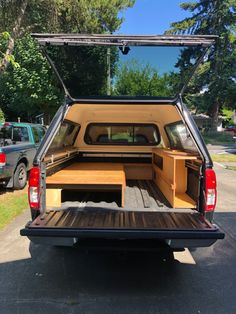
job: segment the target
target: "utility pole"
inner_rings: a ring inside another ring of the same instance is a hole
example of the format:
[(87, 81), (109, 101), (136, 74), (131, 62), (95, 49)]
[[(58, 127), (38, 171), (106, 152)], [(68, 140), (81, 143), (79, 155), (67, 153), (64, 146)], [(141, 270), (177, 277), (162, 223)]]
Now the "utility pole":
[(110, 96), (111, 94), (111, 49), (109, 46), (107, 49), (107, 95)]

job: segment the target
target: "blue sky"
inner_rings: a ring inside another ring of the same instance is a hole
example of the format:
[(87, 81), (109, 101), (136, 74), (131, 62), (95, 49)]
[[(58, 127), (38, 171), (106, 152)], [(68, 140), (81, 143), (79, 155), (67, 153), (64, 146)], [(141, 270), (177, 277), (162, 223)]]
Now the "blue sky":
[(170, 26), (171, 22), (177, 21), (181, 20), (186, 17), (188, 13), (182, 10), (179, 6), (180, 3), (185, 1), (183, 0), (136, 0), (136, 4), (132, 8), (125, 10), (121, 15), (126, 19), (117, 33), (120, 34), (163, 34)]
[[(131, 8), (126, 10), (120, 14), (125, 19), (121, 27), (117, 32), (119, 34), (135, 34), (139, 35), (156, 34), (163, 34), (168, 29), (169, 29), (172, 22), (184, 19), (189, 13), (181, 9), (179, 4), (185, 0), (136, 0), (135, 5)], [(133, 58), (142, 62), (144, 60), (153, 67), (158, 69), (159, 73), (162, 73), (174, 70), (174, 66), (178, 58), (180, 52), (179, 48), (168, 48), (149, 49), (149, 50), (139, 47), (133, 50), (128, 55), (124, 56), (121, 55), (121, 61), (123, 62), (127, 61), (130, 62)]]

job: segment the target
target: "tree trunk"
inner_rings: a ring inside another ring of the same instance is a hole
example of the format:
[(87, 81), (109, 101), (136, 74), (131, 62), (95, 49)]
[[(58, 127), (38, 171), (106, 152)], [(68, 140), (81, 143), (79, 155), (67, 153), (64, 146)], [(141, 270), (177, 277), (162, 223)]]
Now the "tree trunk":
[(28, 0), (23, 0), (21, 4), (20, 11), (15, 23), (15, 25), (12, 32), (12, 36), (10, 37), (6, 51), (2, 60), (0, 64), (0, 75), (5, 72), (10, 62), (10, 56), (12, 55), (14, 48), (15, 44), (15, 40), (16, 40), (20, 32), (20, 30), (23, 18), (28, 4)]
[(218, 122), (219, 108), (220, 106), (218, 101), (216, 99), (216, 101), (213, 107), (212, 108), (211, 114), (212, 122), (212, 131), (217, 131)]

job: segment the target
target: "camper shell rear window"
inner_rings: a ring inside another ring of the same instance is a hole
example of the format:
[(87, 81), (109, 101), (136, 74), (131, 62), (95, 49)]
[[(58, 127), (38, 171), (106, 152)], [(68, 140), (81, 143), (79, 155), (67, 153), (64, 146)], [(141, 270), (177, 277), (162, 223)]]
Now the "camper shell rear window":
[(145, 146), (149, 146), (158, 145), (160, 142), (160, 135), (158, 127), (154, 124), (141, 124), (119, 123), (92, 123), (87, 126), (84, 139), (85, 143), (89, 145), (122, 145)]

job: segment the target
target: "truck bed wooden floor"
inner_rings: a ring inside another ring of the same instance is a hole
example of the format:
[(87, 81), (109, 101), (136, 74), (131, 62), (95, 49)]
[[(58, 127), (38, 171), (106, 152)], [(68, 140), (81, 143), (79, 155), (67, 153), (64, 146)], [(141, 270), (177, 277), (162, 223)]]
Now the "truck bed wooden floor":
[(89, 208), (83, 211), (72, 208), (68, 208), (67, 210), (51, 211), (36, 218), (28, 227), (31, 228), (60, 228), (83, 229), (146, 229), (181, 230), (203, 230), (207, 231), (212, 229), (212, 225), (208, 222), (198, 213), (185, 213), (163, 212), (141, 212), (114, 210), (101, 209), (97, 210), (93, 208)]

